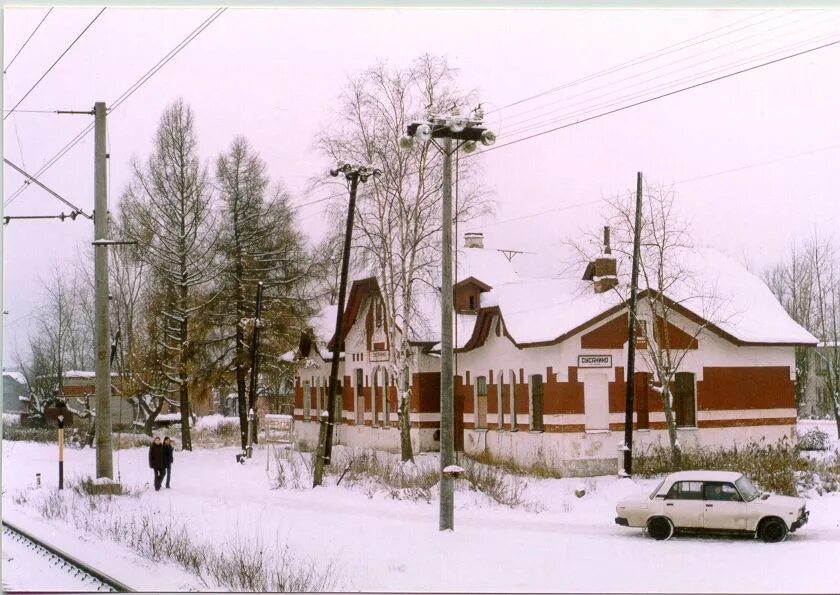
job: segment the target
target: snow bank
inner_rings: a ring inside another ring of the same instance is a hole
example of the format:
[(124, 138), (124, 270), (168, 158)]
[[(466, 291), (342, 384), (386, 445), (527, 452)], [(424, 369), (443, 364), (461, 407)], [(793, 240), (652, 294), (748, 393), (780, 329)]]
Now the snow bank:
[(239, 418), (234, 416), (222, 416), (221, 413), (200, 417), (194, 427), (197, 430), (217, 430), (223, 426), (239, 426)]

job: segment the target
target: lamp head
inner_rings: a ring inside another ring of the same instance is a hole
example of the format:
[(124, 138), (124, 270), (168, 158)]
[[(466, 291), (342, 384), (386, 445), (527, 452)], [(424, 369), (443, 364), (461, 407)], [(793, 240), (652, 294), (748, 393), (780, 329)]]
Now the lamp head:
[(466, 118), (462, 116), (458, 115), (453, 115), (449, 120), (448, 125), (451, 131), (457, 133), (462, 131), (466, 128), (467, 122)]
[(486, 131), (482, 132), (480, 142), (485, 146), (489, 146), (493, 145), (496, 141), (496, 134), (489, 130), (484, 130)]
[(432, 129), (430, 125), (426, 123), (419, 125), (418, 126), (415, 132), (415, 138), (422, 142), (426, 142), (432, 139)]
[(473, 153), (477, 149), (477, 145), (476, 141), (472, 140), (467, 140), (469, 141), (464, 142), (461, 148), (464, 152), (468, 154)]

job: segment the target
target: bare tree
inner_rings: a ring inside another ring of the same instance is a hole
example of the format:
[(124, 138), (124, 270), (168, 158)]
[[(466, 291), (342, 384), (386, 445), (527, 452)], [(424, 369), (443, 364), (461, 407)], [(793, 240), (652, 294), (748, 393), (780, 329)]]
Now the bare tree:
[(145, 164), (133, 163), (133, 180), (123, 195), (124, 229), (127, 236), (139, 242), (139, 253), (152, 271), (163, 301), (161, 342), (167, 357), (160, 362), (167, 380), (178, 386), (182, 448), (191, 451), (190, 420), (190, 391), (199, 379), (195, 375), (199, 359), (203, 352), (202, 322), (199, 315), (215, 297), (211, 285), (220, 273), (216, 261), (217, 241), (216, 218), (212, 208), (211, 187), (206, 169), (199, 162), (193, 112), (180, 98), (164, 111), (156, 134), (154, 151)]
[(809, 246), (809, 254), (813, 270), (814, 292), (814, 321), (813, 330), (821, 340), (824, 349), (817, 349), (816, 353), (818, 357), (823, 359), (825, 373), (822, 377), (824, 386), (831, 402), (836, 424), (838, 438), (840, 438), (840, 250), (831, 237), (823, 241), (815, 234)]
[[(708, 285), (691, 265), (691, 255), (695, 248), (687, 226), (675, 210), (675, 194), (673, 189), (659, 185), (645, 185), (640, 235), (639, 284), (636, 331), (637, 341), (645, 346), (638, 353), (656, 381), (652, 387), (660, 396), (666, 420), (673, 466), (679, 468), (681, 461), (681, 446), (678, 439), (674, 397), (676, 378), (687, 355), (696, 347), (697, 339), (709, 326), (723, 322), (724, 304), (717, 295), (714, 287)], [(613, 249), (618, 255), (617, 263), (620, 282), (612, 288), (625, 305), (629, 304), (629, 267), (633, 252), (633, 237), (635, 225), (635, 191), (607, 200), (607, 217), (614, 241)], [(591, 262), (596, 256), (591, 247), (575, 246)], [(689, 324), (683, 324), (685, 308), (700, 317)], [(683, 331), (675, 338), (672, 327)]]
[[(786, 258), (781, 262), (763, 272), (762, 278), (790, 316), (799, 324), (810, 331), (814, 331), (815, 317), (815, 282), (813, 266), (812, 248), (794, 244)], [(795, 389), (798, 412), (802, 414), (808, 392), (812, 366), (812, 347), (795, 347), (796, 384)]]
[[(397, 380), (402, 460), (413, 459), (410, 437), (410, 395), (413, 364), (410, 341), (418, 326), (418, 282), (437, 287), (436, 274), (440, 267), (441, 201), (442, 166), (439, 152), (429, 144), (419, 144), (409, 151), (402, 151), (397, 144), (408, 124), (430, 111), (434, 113), (448, 111), (454, 106), (467, 107), (454, 86), (455, 72), (443, 58), (423, 55), (408, 68), (400, 69), (379, 64), (350, 80), (343, 94), (337, 125), (318, 139), (322, 150), (336, 163), (370, 164), (380, 169), (382, 174), (360, 188), (354, 242), (363, 260), (370, 263), (375, 271), (384, 310), (384, 321), (388, 348), (390, 377)], [(464, 221), (479, 213), (486, 204), (482, 202), (480, 188), (469, 182), (476, 163), (472, 160), (460, 170), (461, 190), (456, 218)]]

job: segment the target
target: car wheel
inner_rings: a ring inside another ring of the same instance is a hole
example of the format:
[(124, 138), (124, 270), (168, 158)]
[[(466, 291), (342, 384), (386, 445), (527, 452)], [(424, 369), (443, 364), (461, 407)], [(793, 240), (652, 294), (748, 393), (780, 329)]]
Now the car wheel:
[(670, 519), (663, 517), (653, 517), (647, 521), (647, 532), (650, 537), (656, 540), (666, 540), (673, 536), (674, 531), (674, 527)]
[(784, 540), (788, 532), (786, 525), (781, 519), (775, 518), (769, 518), (762, 522), (759, 532), (759, 535), (764, 542), (771, 543), (776, 543)]

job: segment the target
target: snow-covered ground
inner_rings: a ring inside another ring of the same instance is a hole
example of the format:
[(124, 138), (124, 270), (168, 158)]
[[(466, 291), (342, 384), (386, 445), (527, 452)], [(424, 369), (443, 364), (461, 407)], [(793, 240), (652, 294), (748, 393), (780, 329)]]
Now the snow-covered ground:
[[(663, 543), (650, 540), (639, 530), (614, 525), (615, 502), (626, 494), (651, 491), (657, 480), (620, 480), (614, 477), (529, 480), (523, 495), (530, 506), (511, 510), (469, 490), (456, 491), (455, 532), (438, 532), (438, 501), (396, 500), (362, 486), (332, 485), (316, 489), (273, 489), (266, 471), (267, 451), (260, 446), (246, 465), (235, 463), (236, 448), (177, 451), (171, 490), (145, 490), (140, 497), (117, 497), (116, 515), (148, 514), (173, 526), (186, 525), (196, 541), (222, 547), (240, 540), (259, 540), (261, 544), (288, 545), (299, 559), (313, 561), (321, 568), (333, 564), (334, 590), (497, 592), (837, 592), (840, 576), (840, 493), (809, 499), (810, 523), (779, 545), (747, 539), (679, 537)], [(38, 534), (46, 535), (82, 559), (99, 560), (102, 570), (142, 591), (205, 589), (209, 586), (174, 564), (151, 563), (124, 547), (78, 531), (65, 522), (44, 520), (32, 507), (15, 503), (15, 495), (27, 490), (31, 498), (57, 487), (56, 445), (3, 441), (3, 515)], [(115, 453), (115, 465), (125, 486), (143, 487), (152, 482), (145, 447)], [(69, 478), (95, 473), (93, 450), (65, 450), (65, 474)], [(32, 489), (38, 471), (42, 476), (42, 489)], [(578, 499), (573, 492), (583, 484), (587, 494)], [(29, 589), (47, 589), (46, 584), (33, 583)], [(4, 578), (10, 570), (4, 559)]]

